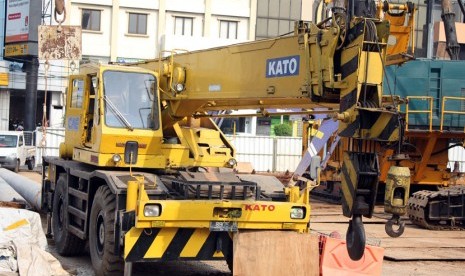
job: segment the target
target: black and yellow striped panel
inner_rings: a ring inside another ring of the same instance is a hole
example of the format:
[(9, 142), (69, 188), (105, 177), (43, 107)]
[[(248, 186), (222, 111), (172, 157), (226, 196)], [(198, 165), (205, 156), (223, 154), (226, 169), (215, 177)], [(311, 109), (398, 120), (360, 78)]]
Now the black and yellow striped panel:
[(177, 260), (181, 259), (190, 260), (220, 260), (226, 258), (232, 251), (232, 241), (227, 232), (211, 232), (207, 229), (197, 228), (157, 228), (139, 229), (133, 227), (125, 236), (125, 245), (124, 252), (125, 260), (129, 262), (136, 262), (152, 260)]
[(390, 112), (385, 112), (378, 110), (367, 110), (359, 109), (355, 121), (345, 125), (344, 129), (340, 130), (339, 136), (344, 137), (360, 138), (379, 141), (397, 141), (399, 138), (400, 125), (398, 115)]
[[(358, 82), (358, 76), (360, 60), (361, 47), (363, 43), (363, 36), (364, 38), (363, 28), (355, 27), (349, 31), (351, 39), (348, 46), (341, 52), (341, 78), (346, 83), (346, 87), (342, 88), (340, 92), (340, 112), (346, 112), (350, 114), (356, 114), (357, 112), (356, 108), (358, 100), (360, 96), (360, 88)], [(353, 135), (359, 128), (359, 123), (355, 116), (352, 116), (348, 122), (341, 121), (339, 124), (339, 135), (343, 137), (353, 137)], [(360, 23), (356, 26), (362, 26)]]
[[(376, 54), (372, 55), (364, 49), (364, 39), (365, 21), (360, 21), (349, 30), (348, 35), (347, 47), (344, 48), (341, 54), (341, 76), (346, 85), (340, 92), (340, 112), (346, 112), (351, 115), (348, 121), (339, 122), (339, 136), (381, 141), (395, 141), (398, 139), (399, 125), (397, 115), (379, 108), (377, 104), (365, 107), (371, 107), (371, 110), (365, 109), (361, 109), (357, 105), (362, 94), (362, 90), (366, 89), (364, 85), (368, 85), (373, 89), (372, 93), (378, 95), (371, 95), (372, 102), (376, 102), (382, 95), (381, 85), (383, 70), (379, 68), (382, 64), (380, 55)], [(376, 66), (376, 68), (370, 68), (370, 66)], [(372, 74), (367, 73), (370, 69)], [(372, 84), (367, 82), (372, 80)]]
[(358, 164), (356, 163), (356, 159), (354, 160), (350, 158), (350, 153), (344, 151), (343, 158), (341, 183), (341, 185), (343, 195), (342, 198), (342, 203), (343, 215), (347, 217), (351, 217), (352, 215), (355, 198), (357, 189), (358, 179)]

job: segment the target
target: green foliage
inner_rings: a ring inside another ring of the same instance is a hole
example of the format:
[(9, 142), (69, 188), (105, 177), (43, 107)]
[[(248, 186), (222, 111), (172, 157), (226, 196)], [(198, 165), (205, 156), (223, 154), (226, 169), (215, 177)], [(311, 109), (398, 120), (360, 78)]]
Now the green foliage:
[(283, 124), (275, 125), (274, 128), (274, 132), (276, 136), (292, 136), (292, 128), (289, 124), (285, 123)]

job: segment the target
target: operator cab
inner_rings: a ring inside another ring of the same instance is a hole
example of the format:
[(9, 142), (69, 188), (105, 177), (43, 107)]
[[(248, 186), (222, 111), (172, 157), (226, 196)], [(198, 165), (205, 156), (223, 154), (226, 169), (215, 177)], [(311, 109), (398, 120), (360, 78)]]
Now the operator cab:
[(121, 161), (126, 143), (130, 141), (137, 141), (139, 146), (139, 162), (133, 166), (155, 168), (164, 167), (166, 161), (161, 151), (162, 138), (163, 134), (160, 125), (159, 98), (156, 72), (140, 68), (112, 65), (87, 64), (82, 66), (80, 74), (71, 76), (68, 89), (65, 122), (66, 132), (65, 142), (60, 147), (60, 156), (98, 166), (113, 167), (128, 167), (125, 163)]

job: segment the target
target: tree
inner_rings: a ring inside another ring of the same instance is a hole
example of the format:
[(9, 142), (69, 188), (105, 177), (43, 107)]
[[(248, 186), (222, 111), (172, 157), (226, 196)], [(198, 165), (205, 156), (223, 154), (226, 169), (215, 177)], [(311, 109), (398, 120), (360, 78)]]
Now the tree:
[(292, 136), (292, 128), (289, 124), (285, 123), (283, 124), (275, 125), (274, 128), (274, 132), (276, 136)]

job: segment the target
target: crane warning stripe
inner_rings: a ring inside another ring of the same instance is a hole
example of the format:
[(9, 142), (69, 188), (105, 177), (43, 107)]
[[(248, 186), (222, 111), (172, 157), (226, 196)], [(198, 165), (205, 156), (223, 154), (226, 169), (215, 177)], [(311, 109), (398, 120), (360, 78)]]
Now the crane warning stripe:
[(132, 228), (125, 236), (125, 260), (129, 262), (134, 262), (144, 260), (167, 260), (190, 259), (207, 260), (224, 259), (225, 255), (224, 252), (232, 252), (232, 241), (226, 232), (211, 232), (207, 229), (197, 228), (154, 228), (142, 229)]
[(352, 160), (346, 151), (344, 154), (344, 161), (342, 166), (342, 170), (341, 187), (343, 192), (342, 203), (344, 215), (351, 216), (356, 191), (357, 187), (357, 181), (358, 175), (357, 177), (358, 166), (352, 162), (355, 160)]

